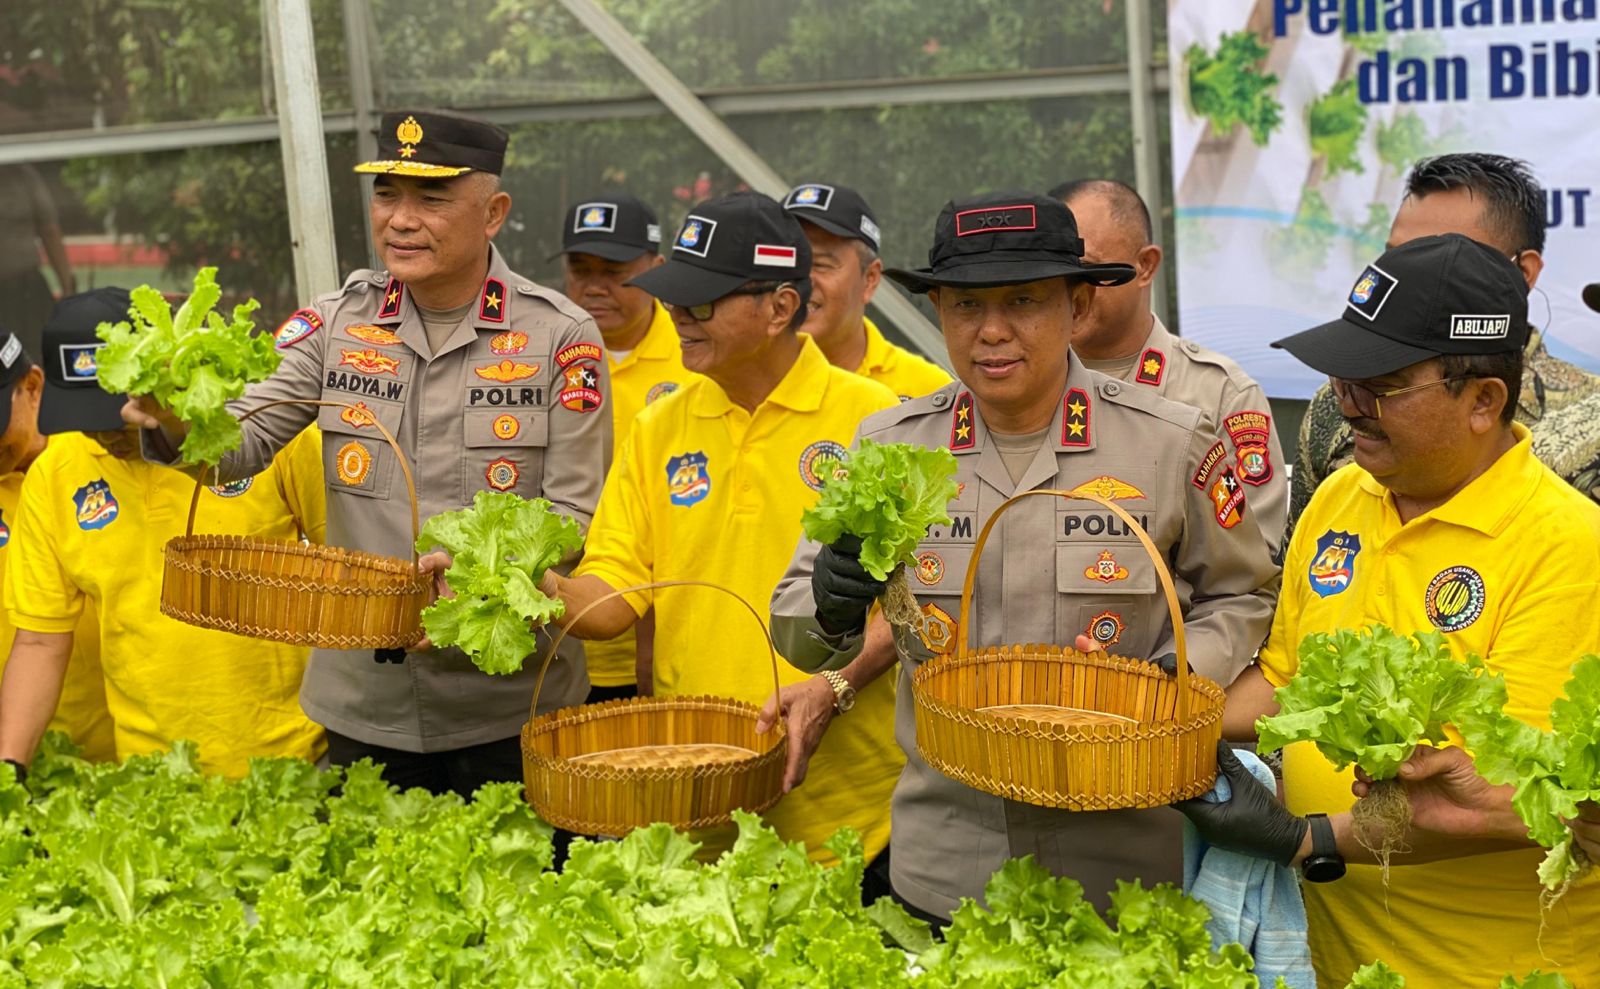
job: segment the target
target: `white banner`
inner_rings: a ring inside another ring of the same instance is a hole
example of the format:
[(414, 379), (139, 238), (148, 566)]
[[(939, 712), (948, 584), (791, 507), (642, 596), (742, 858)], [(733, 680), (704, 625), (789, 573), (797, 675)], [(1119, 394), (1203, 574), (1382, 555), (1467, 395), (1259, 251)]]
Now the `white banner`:
[(1600, 278), (1600, 202), (1591, 193), (1600, 180), (1600, 23), (1592, 0), (1169, 0), (1172, 147), (1182, 334), (1236, 358), (1274, 397), (1307, 397), (1324, 380), (1269, 342), (1338, 316), (1359, 268), (1381, 253), (1409, 166), (1419, 157), (1451, 151), (1494, 152), (1526, 159), (1547, 193), (1546, 268), (1530, 301), (1530, 318), (1556, 356), (1600, 370), (1600, 317), (1582, 305), (1581, 287)]

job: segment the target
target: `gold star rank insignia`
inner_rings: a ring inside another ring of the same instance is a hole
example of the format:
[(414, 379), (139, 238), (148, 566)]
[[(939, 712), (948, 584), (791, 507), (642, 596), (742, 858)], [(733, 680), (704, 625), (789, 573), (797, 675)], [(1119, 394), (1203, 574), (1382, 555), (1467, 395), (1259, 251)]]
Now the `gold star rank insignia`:
[(963, 391), (958, 395), (953, 412), (949, 449), (954, 450), (972, 449), (975, 444), (972, 421), (973, 400), (970, 393)]
[(505, 286), (499, 279), (490, 278), (485, 281), (480, 304), (479, 319), (490, 322), (503, 322), (505, 318), (504, 305), (506, 294)]
[(384, 301), (378, 315), (378, 319), (391, 319), (397, 317), (400, 311), (400, 305), (403, 287), (397, 279), (390, 277), (384, 291)]
[(1067, 393), (1063, 401), (1062, 435), (1061, 442), (1063, 446), (1076, 447), (1091, 447), (1090, 420), (1091, 413), (1090, 402), (1087, 394), (1082, 388), (1072, 388)]

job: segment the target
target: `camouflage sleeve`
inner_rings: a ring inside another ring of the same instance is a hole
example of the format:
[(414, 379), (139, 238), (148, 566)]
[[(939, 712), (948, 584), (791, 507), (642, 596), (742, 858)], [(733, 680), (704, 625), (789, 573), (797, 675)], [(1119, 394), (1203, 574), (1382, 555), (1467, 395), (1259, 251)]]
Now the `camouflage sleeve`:
[(1592, 394), (1546, 414), (1530, 427), (1532, 434), (1532, 451), (1539, 460), (1591, 499), (1600, 501), (1600, 394)]
[(1352, 438), (1330, 386), (1323, 384), (1311, 399), (1301, 424), (1296, 459), (1291, 481), (1289, 517), (1289, 536), (1319, 484), (1335, 471), (1353, 460)]

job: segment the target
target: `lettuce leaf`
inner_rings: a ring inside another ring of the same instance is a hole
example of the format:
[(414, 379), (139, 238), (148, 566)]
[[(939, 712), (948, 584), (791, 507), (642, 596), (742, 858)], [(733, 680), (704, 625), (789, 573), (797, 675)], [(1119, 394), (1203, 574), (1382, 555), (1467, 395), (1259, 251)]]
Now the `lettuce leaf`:
[(1268, 753), (1296, 741), (1312, 741), (1323, 755), (1341, 769), (1353, 763), (1375, 779), (1391, 779), (1420, 742), (1445, 743), (1445, 723), (1459, 724), (1503, 709), (1507, 698), (1503, 675), (1488, 672), (1480, 658), (1454, 659), (1442, 635), (1431, 631), (1406, 638), (1379, 624), (1362, 631), (1345, 630), (1308, 635), (1299, 647), (1299, 668), (1289, 683), (1275, 692), (1279, 714), (1258, 719), (1259, 752)]
[(1374, 961), (1358, 969), (1345, 989), (1404, 989), (1407, 980), (1381, 961)]
[(932, 450), (905, 443), (881, 444), (863, 439), (845, 464), (831, 471), (818, 471), (826, 479), (818, 503), (803, 514), (802, 523), (807, 538), (826, 545), (847, 534), (862, 539), (861, 563), (875, 578), (883, 581), (898, 564), (914, 564), (914, 550), (932, 524), (949, 525), (948, 504), (958, 496), (955, 458), (945, 449)]
[(204, 267), (195, 275), (193, 292), (175, 314), (159, 292), (146, 284), (131, 291), (130, 321), (100, 324), (96, 333), (105, 344), (97, 353), (98, 377), (101, 387), (112, 394), (149, 395), (191, 427), (179, 450), (187, 464), (214, 464), (241, 443), (242, 435), (238, 422), (226, 408), (226, 403), (241, 396), (247, 384), (267, 379), (282, 361), (270, 334), (255, 334), (251, 315), (260, 305), (253, 299), (235, 307), (229, 322), (214, 310), (221, 297), (214, 267)]
[(1578, 874), (1586, 863), (1563, 820), (1575, 817), (1581, 804), (1600, 800), (1600, 656), (1586, 655), (1573, 666), (1563, 694), (1551, 703), (1551, 730), (1541, 730), (1496, 709), (1466, 721), (1461, 727), (1467, 746), (1473, 751), (1477, 772), (1495, 785), (1514, 784), (1513, 807), (1528, 828), (1528, 838), (1549, 850), (1538, 871), (1542, 886), (1553, 891)]
[(426, 521), (416, 542), (419, 554), (441, 547), (454, 558), (444, 577), (454, 596), (442, 597), (422, 613), (424, 631), (436, 646), (459, 646), (482, 671), (493, 674), (514, 674), (538, 647), (534, 627), (564, 615), (564, 604), (543, 594), (537, 587), (546, 570), (582, 546), (582, 536), (576, 521), (554, 513), (550, 502), (544, 499), (527, 500), (510, 493), (478, 491), (471, 508), (444, 513)]

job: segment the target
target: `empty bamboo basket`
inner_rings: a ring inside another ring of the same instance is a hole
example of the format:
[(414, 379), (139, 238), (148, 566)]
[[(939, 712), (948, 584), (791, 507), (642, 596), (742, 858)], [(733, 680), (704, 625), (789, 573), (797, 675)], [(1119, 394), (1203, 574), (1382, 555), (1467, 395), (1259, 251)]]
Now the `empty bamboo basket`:
[[(581, 834), (617, 836), (660, 821), (685, 829), (714, 827), (729, 823), (736, 808), (759, 813), (771, 808), (781, 796), (787, 746), (782, 720), (766, 735), (754, 731), (759, 709), (745, 702), (715, 696), (643, 697), (561, 709), (539, 717), (535, 713), (546, 670), (567, 631), (563, 628), (545, 657), (521, 739), (526, 797), (540, 816), (555, 826)], [(747, 601), (727, 588), (703, 581), (666, 581), (615, 590), (576, 613), (573, 622), (601, 603), (631, 591), (682, 586), (708, 587), (730, 595), (754, 618), (767, 638), (775, 693), (779, 688), (776, 651), (762, 617)]]
[[(414, 478), (403, 454), (388, 429), (376, 420), (372, 423), (395, 450), (407, 484), (411, 507), (412, 556), (409, 561), (331, 546), (245, 536), (193, 534), (203, 477), (197, 480), (184, 536), (172, 538), (164, 548), (164, 574), (160, 610), (165, 615), (188, 624), (266, 640), (333, 649), (397, 648), (411, 645), (421, 637), (420, 613), (429, 601), (430, 581), (418, 573), (415, 544), (419, 523)], [(286, 400), (267, 403), (240, 418), (242, 423), (264, 409), (287, 403), (350, 408), (343, 402)]]
[[(1146, 533), (1124, 509), (1105, 499), (1055, 490), (1033, 490), (1006, 500), (983, 526), (969, 564), (961, 600), (956, 653), (925, 662), (913, 675), (916, 742), (924, 761), (942, 773), (980, 791), (1034, 805), (1082, 811), (1159, 806), (1205, 793), (1214, 782), (1224, 696), (1219, 685), (1188, 670), (1186, 645), (1177, 595), (1162, 556)], [(1032, 495), (1091, 500), (1114, 512), (1139, 539), (1154, 564), (1169, 606), (1177, 656), (1177, 677), (1168, 677), (1152, 663), (1049, 645), (1009, 645), (971, 650), (971, 599), (982, 550), (996, 521), (1014, 503)]]

